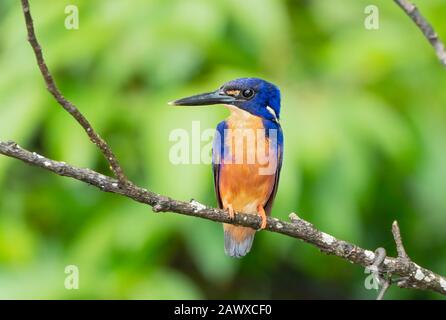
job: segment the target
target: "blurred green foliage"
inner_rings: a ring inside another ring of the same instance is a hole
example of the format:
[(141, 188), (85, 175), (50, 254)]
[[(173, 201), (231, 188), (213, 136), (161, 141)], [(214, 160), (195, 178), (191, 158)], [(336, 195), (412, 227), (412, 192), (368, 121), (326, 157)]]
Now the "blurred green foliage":
[[(65, 96), (75, 103), (112, 146), (130, 177), (139, 184), (179, 199), (196, 199), (215, 207), (210, 165), (172, 165), (169, 161), (169, 134), (175, 127), (190, 130), (192, 121), (199, 120), (203, 129), (212, 128), (228, 114), (224, 108), (172, 108), (165, 104), (170, 100), (217, 87), (232, 78), (258, 75), (281, 86), (283, 97), (282, 123), (285, 136), (285, 160), (274, 215), (285, 220), (292, 210), (327, 232), (371, 249), (382, 246), (395, 255), (390, 226), (395, 218), (400, 222), (407, 250), (417, 263), (446, 274), (446, 74), (426, 40), (393, 1), (328, 0), (149, 0), (123, 0), (30, 1), (38, 36), (48, 63)], [(364, 289), (364, 269), (324, 255), (314, 248), (290, 238), (264, 232), (258, 234), (251, 254), (238, 261), (224, 256), (222, 228), (219, 224), (173, 214), (152, 214), (150, 208), (0, 156), (0, 298), (133, 298), (140, 299), (183, 298), (374, 298), (377, 292)], [(11, 139), (32, 150), (60, 160), (108, 173), (107, 164), (78, 126), (47, 93), (26, 38), (24, 22), (18, 0), (0, 1), (0, 140)], [(440, 0), (417, 1), (423, 13), (446, 40), (446, 4)], [(64, 266), (72, 264), (80, 267), (80, 290), (64, 290)], [(70, 3), (79, 6), (80, 30), (66, 30), (64, 7)], [(372, 3), (380, 9), (380, 30), (366, 30), (364, 8)], [(386, 298), (442, 298), (436, 294), (391, 288)]]

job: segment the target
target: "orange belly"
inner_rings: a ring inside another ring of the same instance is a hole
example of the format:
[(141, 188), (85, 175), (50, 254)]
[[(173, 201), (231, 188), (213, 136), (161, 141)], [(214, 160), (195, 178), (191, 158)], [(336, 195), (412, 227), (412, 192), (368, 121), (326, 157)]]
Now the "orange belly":
[(224, 164), (220, 170), (220, 179), (219, 186), (222, 203), (224, 208), (228, 208), (230, 204), (235, 211), (247, 213), (257, 213), (259, 205), (263, 207), (269, 198), (274, 187), (275, 177), (274, 175), (263, 175), (259, 174), (259, 165), (253, 164)]

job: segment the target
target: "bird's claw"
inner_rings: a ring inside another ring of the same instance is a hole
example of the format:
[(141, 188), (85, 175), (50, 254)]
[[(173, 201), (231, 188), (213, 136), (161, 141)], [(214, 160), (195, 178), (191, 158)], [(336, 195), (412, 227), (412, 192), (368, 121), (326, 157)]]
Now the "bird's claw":
[(261, 217), (262, 221), (261, 220), (260, 230), (262, 230), (266, 228), (267, 224), (267, 218), (266, 213), (263, 207), (264, 206), (259, 206), (258, 209), (258, 211)]
[(235, 212), (232, 206), (233, 205), (228, 205), (227, 209), (229, 216), (230, 219), (233, 220), (234, 220), (235, 216)]

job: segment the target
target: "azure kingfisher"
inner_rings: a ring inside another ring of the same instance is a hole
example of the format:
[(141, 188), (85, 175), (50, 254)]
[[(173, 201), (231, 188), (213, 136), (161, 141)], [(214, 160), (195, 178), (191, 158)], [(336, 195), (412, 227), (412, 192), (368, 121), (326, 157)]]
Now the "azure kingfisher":
[[(270, 215), (274, 199), (277, 191), (282, 163), (283, 151), (283, 133), (279, 122), (281, 98), (279, 88), (273, 84), (258, 78), (241, 78), (226, 83), (216, 91), (192, 96), (174, 101), (169, 104), (180, 106), (196, 106), (222, 104), (229, 109), (230, 115), (227, 119), (219, 123), (216, 129), (212, 153), (212, 157), (215, 191), (219, 207), (226, 210), (232, 219), (237, 212), (261, 215), (262, 221), (260, 229), (265, 229), (267, 221), (266, 215)], [(256, 230), (250, 228), (228, 224), (224, 224), (224, 241), (225, 253), (232, 257), (243, 257), (250, 251)]]

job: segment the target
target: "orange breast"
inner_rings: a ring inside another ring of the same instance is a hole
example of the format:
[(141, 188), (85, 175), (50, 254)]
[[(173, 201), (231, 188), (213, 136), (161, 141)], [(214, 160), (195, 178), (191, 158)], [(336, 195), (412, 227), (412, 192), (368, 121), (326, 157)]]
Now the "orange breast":
[[(270, 196), (274, 186), (277, 163), (277, 157), (275, 153), (269, 155), (269, 141), (265, 137), (264, 127), (261, 118), (252, 115), (244, 111), (238, 110), (233, 110), (231, 115), (227, 121), (229, 131), (225, 133), (225, 155), (220, 170), (219, 189), (223, 207), (226, 208), (230, 205), (237, 211), (249, 213), (257, 213), (258, 206), (264, 206)], [(264, 169), (273, 166), (273, 170), (266, 170)]]

